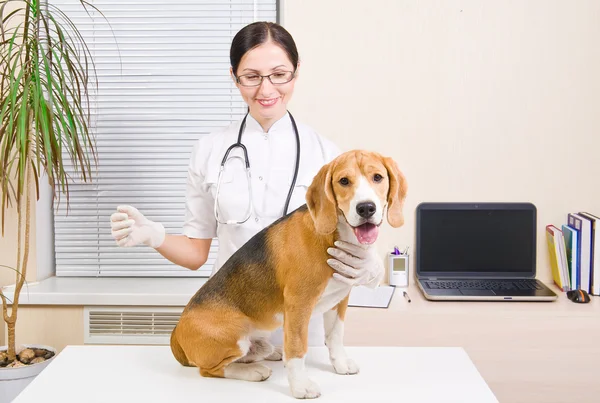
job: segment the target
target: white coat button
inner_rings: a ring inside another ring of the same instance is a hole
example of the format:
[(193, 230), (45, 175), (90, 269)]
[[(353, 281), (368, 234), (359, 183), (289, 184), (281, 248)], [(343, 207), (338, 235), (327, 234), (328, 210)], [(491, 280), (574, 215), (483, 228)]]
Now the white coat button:
[(263, 179), (263, 177), (261, 176), (259, 176), (259, 180), (262, 181)]
[(258, 222), (259, 220), (259, 218), (257, 217), (255, 217), (255, 222)]

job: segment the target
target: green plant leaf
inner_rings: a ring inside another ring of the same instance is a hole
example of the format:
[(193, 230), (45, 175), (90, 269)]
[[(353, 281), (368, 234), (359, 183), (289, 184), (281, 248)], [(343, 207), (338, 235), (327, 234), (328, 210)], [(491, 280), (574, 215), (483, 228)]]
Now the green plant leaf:
[[(36, 194), (39, 198), (39, 174), (47, 173), (50, 186), (60, 191), (54, 195), (65, 194), (68, 202), (69, 196), (69, 183), (72, 179), (64, 160), (69, 159), (75, 173), (85, 181), (92, 179), (92, 163), (97, 163), (94, 140), (89, 124), (91, 116), (89, 90), (98, 87), (94, 62), (89, 49), (77, 27), (62, 10), (52, 3), (41, 5), (39, 1), (2, 0), (0, 4), (0, 18), (2, 25), (0, 32), (0, 80), (2, 84), (0, 91), (0, 165), (2, 200), (2, 229), (4, 229), (4, 211), (13, 201), (18, 202), (23, 192), (27, 160), (31, 155), (31, 167), (35, 170)], [(93, 9), (106, 18), (96, 6), (85, 1), (79, 2), (88, 14)], [(15, 18), (22, 18), (25, 13), (25, 20), (9, 30), (7, 23)], [(21, 6), (6, 13), (7, 3), (17, 3)], [(16, 177), (16, 191), (8, 178)]]

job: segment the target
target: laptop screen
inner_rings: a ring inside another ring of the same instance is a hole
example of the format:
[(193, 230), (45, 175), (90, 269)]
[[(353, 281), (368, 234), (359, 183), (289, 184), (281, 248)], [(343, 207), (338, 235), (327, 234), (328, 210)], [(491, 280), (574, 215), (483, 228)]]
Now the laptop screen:
[(436, 203), (423, 203), (417, 209), (417, 226), (416, 255), (417, 273), (421, 276), (441, 276), (449, 275), (482, 276), (498, 276), (531, 277), (535, 275), (536, 246), (536, 210), (533, 205), (526, 203), (490, 203), (468, 204)]

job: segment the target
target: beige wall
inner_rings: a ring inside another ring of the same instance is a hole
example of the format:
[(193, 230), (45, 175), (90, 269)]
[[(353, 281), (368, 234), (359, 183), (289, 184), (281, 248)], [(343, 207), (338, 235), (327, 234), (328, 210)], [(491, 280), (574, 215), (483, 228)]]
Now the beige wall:
[(600, 214), (599, 157), (600, 147), (598, 101), (600, 90), (600, 48), (596, 45), (600, 34), (600, 2), (556, 0), (548, 1), (385, 1), (305, 0), (284, 2), (283, 23), (296, 39), (302, 61), (300, 78), (289, 110), (345, 149), (364, 148), (378, 151), (395, 158), (407, 177), (409, 190), (406, 206), (406, 226), (397, 230), (386, 228), (380, 243), (382, 255), (394, 244), (412, 245), (414, 238), (414, 208), (422, 201), (530, 201), (538, 207), (538, 277), (551, 279), (544, 233), (545, 224), (562, 225), (568, 212), (587, 210)]
[[(540, 279), (551, 279), (543, 228), (547, 223), (562, 224), (567, 212), (585, 210), (600, 212), (599, 162), (600, 138), (594, 131), (600, 124), (597, 95), (600, 91), (600, 49), (595, 42), (600, 36), (600, 2), (592, 1), (398, 1), (288, 0), (284, 2), (283, 23), (296, 39), (302, 59), (301, 75), (290, 108), (296, 116), (339, 144), (344, 149), (365, 148), (379, 151), (395, 158), (406, 175), (410, 188), (406, 204), (406, 225), (400, 229), (384, 228), (380, 244), (382, 254), (393, 245), (412, 245), (414, 237), (414, 209), (421, 201), (531, 201), (538, 206), (538, 270)], [(23, 309), (21, 334), (28, 333), (29, 316), (49, 317), (43, 328), (57, 335), (52, 319), (69, 324), (63, 339), (47, 340), (58, 346), (83, 340), (78, 330), (81, 308), (56, 308), (52, 311), (41, 308)], [(9, 224), (6, 237), (0, 239), (0, 264), (14, 264), (15, 237)], [(0, 269), (0, 285), (14, 282), (13, 276)], [(35, 249), (32, 245), (32, 273), (35, 269)]]
[[(4, 237), (0, 237), (0, 266), (0, 286), (16, 283), (17, 278), (17, 274), (15, 270), (17, 261), (17, 233), (18, 227), (16, 209), (10, 208), (6, 214), (5, 233)], [(29, 255), (27, 269), (27, 282), (35, 281), (36, 277), (37, 258), (36, 253), (36, 211), (34, 203), (32, 201), (31, 218), (31, 230), (29, 246)], [(32, 200), (36, 199), (32, 192)], [(4, 267), (9, 266), (10, 268)]]
[(53, 347), (60, 351), (68, 345), (82, 345), (84, 340), (84, 326), (83, 307), (79, 306), (58, 306), (54, 307), (20, 306), (18, 313), (19, 317), (18, 319), (16, 333), (16, 341), (17, 345), (24, 344), (39, 344)]
[[(410, 188), (406, 204), (406, 225), (400, 229), (383, 228), (380, 245), (382, 255), (394, 244), (413, 246), (414, 233), (414, 209), (421, 201), (532, 201), (538, 208), (538, 256), (539, 278), (551, 279), (543, 228), (549, 223), (562, 224), (568, 212), (585, 210), (600, 213), (600, 190), (598, 186), (600, 137), (593, 132), (600, 124), (595, 95), (600, 92), (600, 50), (593, 41), (600, 36), (599, 14), (600, 2), (556, 0), (550, 1), (406, 1), (288, 0), (283, 2), (283, 23), (296, 39), (302, 60), (300, 78), (290, 108), (294, 114), (345, 149), (365, 148), (379, 151), (395, 158), (407, 177)], [(12, 263), (15, 240), (9, 229), (0, 242), (0, 264)], [(0, 269), (0, 285), (12, 282), (12, 276)], [(31, 267), (35, 270), (35, 251), (33, 247)]]
[[(28, 306), (20, 305), (18, 312), (18, 318), (16, 330), (16, 345), (31, 344), (46, 345), (57, 349), (59, 352), (68, 345), (82, 345), (84, 342), (84, 318), (82, 306)], [(0, 335), (0, 341), (5, 344), (6, 338), (6, 328), (0, 328), (2, 331)]]

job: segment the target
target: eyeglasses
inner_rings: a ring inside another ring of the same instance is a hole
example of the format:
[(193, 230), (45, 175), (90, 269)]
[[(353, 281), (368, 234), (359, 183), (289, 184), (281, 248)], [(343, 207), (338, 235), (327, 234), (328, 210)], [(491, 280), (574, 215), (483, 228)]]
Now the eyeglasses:
[(260, 86), (265, 78), (268, 78), (270, 82), (274, 85), (279, 85), (284, 84), (290, 82), (294, 78), (295, 72), (287, 71), (282, 72), (276, 72), (265, 76), (257, 74), (252, 74), (242, 75), (236, 78), (237, 82), (241, 85), (247, 87), (253, 87)]

